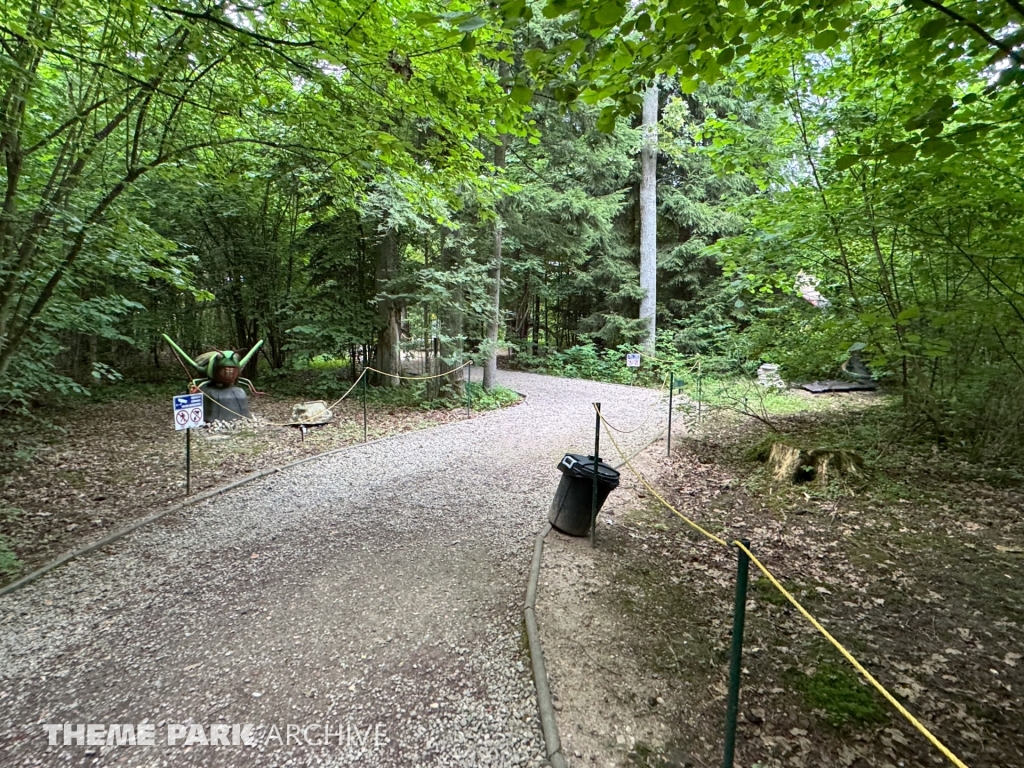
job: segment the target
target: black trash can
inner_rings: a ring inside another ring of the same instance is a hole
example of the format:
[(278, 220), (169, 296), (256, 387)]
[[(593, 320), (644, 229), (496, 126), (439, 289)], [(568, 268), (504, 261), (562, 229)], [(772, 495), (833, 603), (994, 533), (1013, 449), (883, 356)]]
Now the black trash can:
[[(575, 536), (585, 536), (589, 531), (591, 523), (594, 471), (595, 457), (575, 454), (566, 454), (557, 467), (563, 474), (549, 511), (549, 520), (554, 527), (567, 534)], [(619, 485), (620, 473), (605, 463), (597, 462), (598, 486), (597, 508), (599, 512), (609, 493)]]

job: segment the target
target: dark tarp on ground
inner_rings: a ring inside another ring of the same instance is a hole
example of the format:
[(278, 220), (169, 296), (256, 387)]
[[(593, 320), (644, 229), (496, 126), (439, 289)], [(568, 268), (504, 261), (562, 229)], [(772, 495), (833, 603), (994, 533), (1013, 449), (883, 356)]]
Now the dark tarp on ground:
[(798, 385), (803, 389), (813, 393), (840, 392), (863, 391), (872, 391), (878, 388), (874, 382), (869, 381), (863, 382), (855, 382), (836, 380), (824, 380)]

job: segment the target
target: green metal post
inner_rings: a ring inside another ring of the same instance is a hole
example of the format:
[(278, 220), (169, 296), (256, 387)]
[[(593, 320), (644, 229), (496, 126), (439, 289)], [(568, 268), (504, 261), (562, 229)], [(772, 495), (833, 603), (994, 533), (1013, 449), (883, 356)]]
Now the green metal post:
[[(730, 664), (730, 677), (727, 704), (723, 764), (723, 768), (733, 768), (734, 760), (739, 697), (740, 680), (742, 669), (742, 652), (748, 579), (749, 558), (743, 549), (738, 549), (738, 563)], [(742, 544), (749, 549), (749, 541), (743, 539)]]
[(595, 403), (596, 412), (595, 423), (595, 440), (593, 472), (591, 530), (591, 541), (592, 547), (596, 547), (596, 536), (598, 501), (598, 470), (600, 462), (600, 453), (601, 403)]
[(367, 377), (365, 367), (362, 376), (362, 396), (363, 418), (363, 423), (364, 443), (367, 442)]
[(672, 423), (673, 409), (674, 379), (674, 373), (670, 371), (670, 383), (669, 398), (668, 419), (667, 442), (667, 456), (671, 456)]
[(186, 432), (186, 496), (190, 495), (191, 454), (191, 429), (187, 427)]
[(700, 424), (702, 420), (702, 376), (698, 362), (697, 387), (698, 415), (698, 424)]

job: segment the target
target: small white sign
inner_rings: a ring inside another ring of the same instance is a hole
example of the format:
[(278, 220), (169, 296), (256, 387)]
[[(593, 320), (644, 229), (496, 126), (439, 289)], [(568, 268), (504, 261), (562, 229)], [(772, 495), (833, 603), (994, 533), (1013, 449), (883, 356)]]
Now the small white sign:
[(633, 368), (639, 368), (641, 365), (641, 354), (637, 353), (630, 353), (626, 355), (626, 366)]
[(181, 430), (204, 426), (204, 396), (200, 393), (192, 394), (173, 397), (173, 405), (174, 425), (176, 430)]

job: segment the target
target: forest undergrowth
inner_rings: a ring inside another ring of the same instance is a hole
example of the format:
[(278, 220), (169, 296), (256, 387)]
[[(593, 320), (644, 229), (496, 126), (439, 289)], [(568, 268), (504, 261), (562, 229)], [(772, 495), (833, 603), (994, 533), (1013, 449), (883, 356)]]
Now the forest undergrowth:
[[(918, 437), (881, 396), (844, 395), (838, 411), (818, 400), (816, 411), (773, 417), (773, 427), (721, 410), (675, 446), (670, 459), (650, 449), (639, 464), (650, 481), (679, 510), (722, 538), (749, 538), (752, 549), (812, 613), (916, 716), (973, 768), (1022, 764), (1024, 741), (1014, 717), (1024, 703), (1024, 670), (1019, 639), (1024, 623), (1024, 593), (1017, 578), (1024, 553), (1024, 483), (1016, 468), (972, 461)], [(616, 651), (605, 658), (617, 675), (583, 662), (596, 684), (583, 698), (604, 714), (588, 723), (586, 701), (568, 701), (561, 717), (580, 753), (610, 756), (623, 766), (713, 765), (720, 762), (736, 564), (735, 554), (697, 535), (624, 470), (623, 489), (612, 495), (599, 550), (576, 546), (553, 558), (553, 568), (593, 567), (595, 604), (573, 629), (580, 645)], [(928, 766), (945, 761), (884, 699), (859, 679), (855, 671), (753, 568), (745, 638), (738, 763), (745, 766)], [(865, 475), (856, 482), (781, 484), (757, 457), (763, 442), (780, 439), (805, 446), (842, 447), (864, 457)], [(632, 723), (632, 736), (619, 743), (610, 723)], [(558, 648), (558, 633), (545, 641)]]

